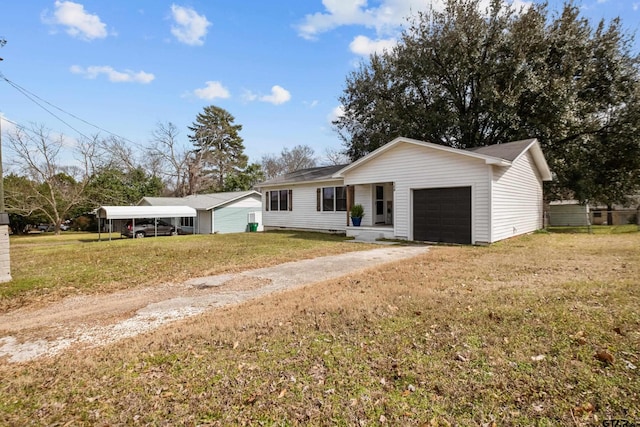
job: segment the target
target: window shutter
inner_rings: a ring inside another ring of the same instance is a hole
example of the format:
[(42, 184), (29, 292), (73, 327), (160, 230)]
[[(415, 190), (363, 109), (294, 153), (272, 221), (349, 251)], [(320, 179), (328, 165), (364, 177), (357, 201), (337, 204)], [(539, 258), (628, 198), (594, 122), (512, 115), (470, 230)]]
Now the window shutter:
[(266, 193), (266, 211), (269, 211), (270, 205), (270, 193), (268, 190)]
[(289, 189), (288, 191), (288, 195), (289, 207), (288, 205), (289, 211), (292, 211), (293, 206), (292, 201), (292, 189)]
[(320, 211), (321, 209), (321, 188), (317, 188), (317, 211)]

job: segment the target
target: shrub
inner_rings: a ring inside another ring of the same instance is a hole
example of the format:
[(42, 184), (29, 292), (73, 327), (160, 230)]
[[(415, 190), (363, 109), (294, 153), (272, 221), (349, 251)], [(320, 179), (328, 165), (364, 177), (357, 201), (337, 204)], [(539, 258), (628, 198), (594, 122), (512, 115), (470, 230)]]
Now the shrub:
[(364, 217), (364, 209), (362, 205), (360, 204), (355, 204), (351, 207), (350, 212), (350, 216), (353, 218), (360, 218)]

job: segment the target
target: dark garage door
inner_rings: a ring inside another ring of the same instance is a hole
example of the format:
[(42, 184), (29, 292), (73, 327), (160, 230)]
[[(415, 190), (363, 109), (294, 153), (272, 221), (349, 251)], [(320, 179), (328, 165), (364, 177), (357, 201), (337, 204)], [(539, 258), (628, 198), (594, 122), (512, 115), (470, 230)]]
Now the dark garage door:
[(457, 187), (455, 188), (443, 188), (414, 190), (413, 205), (413, 220), (414, 240), (419, 241), (471, 244), (471, 187)]

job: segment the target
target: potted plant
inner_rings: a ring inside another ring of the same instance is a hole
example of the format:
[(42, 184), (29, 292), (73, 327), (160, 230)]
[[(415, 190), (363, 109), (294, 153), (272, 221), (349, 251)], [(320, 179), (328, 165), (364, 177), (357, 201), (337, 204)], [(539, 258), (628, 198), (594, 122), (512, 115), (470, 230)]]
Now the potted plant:
[(364, 217), (364, 209), (362, 205), (360, 204), (355, 204), (351, 207), (350, 211), (350, 215), (353, 227), (354, 226), (360, 226), (362, 218)]

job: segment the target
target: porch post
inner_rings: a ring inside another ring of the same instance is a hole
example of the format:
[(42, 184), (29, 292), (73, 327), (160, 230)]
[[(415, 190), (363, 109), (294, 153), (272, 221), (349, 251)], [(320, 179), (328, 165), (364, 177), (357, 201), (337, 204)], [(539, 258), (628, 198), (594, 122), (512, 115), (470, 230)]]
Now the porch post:
[(346, 221), (346, 225), (349, 226), (350, 224), (350, 211), (353, 204), (354, 194), (354, 187), (350, 185), (348, 185), (347, 187), (346, 185), (347, 198), (347, 202)]

